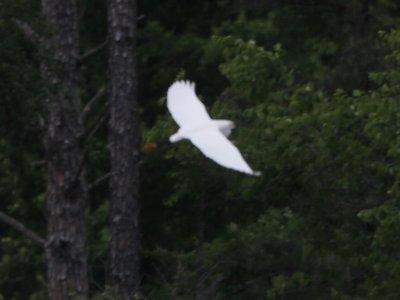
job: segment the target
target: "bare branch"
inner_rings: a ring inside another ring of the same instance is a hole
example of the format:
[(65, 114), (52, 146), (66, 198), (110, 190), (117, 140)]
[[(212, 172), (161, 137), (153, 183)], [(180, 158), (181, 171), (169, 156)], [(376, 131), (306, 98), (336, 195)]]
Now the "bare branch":
[[(99, 116), (90, 129), (86, 132), (85, 132), (83, 136), (84, 140), (88, 140), (95, 134), (98, 129), (104, 122), (107, 118), (109, 110), (109, 103), (107, 102), (103, 111)], [(80, 175), (83, 169), (86, 159), (88, 150), (87, 145), (84, 150), (76, 173), (72, 182), (77, 183)]]
[(33, 43), (38, 43), (36, 44), (42, 45), (43, 43), (43, 38), (28, 24), (18, 19), (13, 19), (13, 20), (16, 25), (24, 34), (27, 38), (27, 39)]
[(84, 168), (85, 163), (87, 155), (88, 149), (86, 146), (85, 148), (82, 155), (81, 159), (79, 163), (78, 168), (72, 181), (72, 182), (74, 185), (78, 183), (78, 180)]
[(45, 121), (43, 117), (40, 113), (36, 113), (37, 115), (37, 120), (39, 128), (39, 129), (43, 130), (45, 127)]
[(83, 121), (87, 115), (92, 109), (92, 108), (102, 97), (106, 93), (106, 89), (105, 87), (101, 87), (93, 97), (91, 98), (82, 111), (80, 118), (81, 118), (81, 121)]
[(15, 219), (0, 211), (0, 221), (7, 224), (24, 235), (37, 244), (43, 247), (45, 246), (45, 240), (42, 238), (37, 234), (31, 230), (27, 228), (21, 223)]
[(169, 283), (164, 274), (155, 264), (152, 264), (153, 267), (157, 273), (158, 273), (166, 287), (170, 290), (170, 295), (174, 297), (174, 299), (177, 295), (176, 288), (170, 283)]
[(81, 62), (85, 60), (89, 57), (93, 55), (101, 50), (106, 46), (107, 42), (107, 40), (104, 41), (104, 42), (97, 46), (93, 48), (88, 50), (83, 54), (81, 56), (79, 59), (80, 63)]
[(96, 133), (98, 129), (104, 122), (107, 118), (109, 113), (109, 102), (107, 102), (102, 112), (98, 117), (91, 127), (88, 129), (84, 135), (85, 140), (86, 139), (89, 139)]
[(32, 161), (31, 166), (34, 168), (41, 168), (45, 166), (47, 162), (46, 160), (35, 160), (37, 161)]
[(93, 181), (93, 182), (88, 185), (88, 189), (90, 190), (97, 186), (99, 184), (106, 180), (111, 176), (111, 172), (110, 172), (106, 174)]

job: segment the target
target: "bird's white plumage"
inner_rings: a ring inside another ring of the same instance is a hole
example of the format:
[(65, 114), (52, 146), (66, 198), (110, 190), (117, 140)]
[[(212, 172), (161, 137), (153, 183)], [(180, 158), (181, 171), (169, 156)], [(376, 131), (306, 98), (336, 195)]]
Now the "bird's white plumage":
[(211, 119), (208, 114), (205, 107), (196, 96), (194, 88), (194, 83), (187, 82), (183, 81), (176, 81), (169, 89), (167, 95), (167, 106), (171, 114), (178, 125), (182, 127), (194, 126), (201, 123), (210, 121)]
[(220, 132), (214, 128), (199, 130), (193, 133), (188, 137), (191, 142), (207, 157), (213, 160), (217, 163), (227, 168), (242, 172), (249, 174), (255, 174), (245, 161), (237, 148)]
[(185, 138), (190, 140), (204, 155), (222, 166), (252, 175), (260, 175), (260, 173), (252, 170), (243, 158), (239, 151), (226, 137), (230, 132), (233, 127), (233, 122), (225, 120), (212, 120), (209, 116), (204, 106), (196, 96), (193, 83), (182, 81), (177, 81), (170, 86), (167, 95), (167, 106), (173, 118), (180, 127), (177, 133), (170, 137), (170, 142), (175, 142)]

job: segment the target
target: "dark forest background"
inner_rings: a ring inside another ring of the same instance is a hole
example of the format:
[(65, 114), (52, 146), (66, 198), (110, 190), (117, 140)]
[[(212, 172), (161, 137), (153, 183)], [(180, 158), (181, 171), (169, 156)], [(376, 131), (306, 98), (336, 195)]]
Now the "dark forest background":
[[(310, 0), (220, 0), (216, 1), (138, 0), (136, 19), (136, 76), (139, 121), (135, 119), (141, 144), (166, 140), (177, 128), (166, 108), (166, 90), (176, 79), (186, 79), (196, 82), (196, 91), (213, 117), (234, 120), (237, 125), (231, 139), (241, 150), (245, 158), (254, 169), (262, 172), (262, 177), (252, 177), (225, 169), (206, 159), (188, 142), (162, 146), (149, 153), (141, 153), (137, 163), (140, 213), (140, 266), (135, 299), (353, 299), (400, 300), (400, 3), (395, 0), (314, 1)], [(46, 184), (46, 150), (43, 142), (48, 110), (44, 89), (48, 84), (39, 74), (44, 61), (49, 59), (39, 43), (32, 42), (18, 25), (20, 21), (30, 25), (37, 33), (46, 34), (48, 27), (38, 0), (0, 0), (0, 212), (16, 220), (41, 237), (46, 237), (48, 218)], [(112, 230), (110, 226), (110, 149), (109, 110), (112, 87), (110, 81), (108, 11), (106, 0), (79, 1), (80, 54), (98, 47), (96, 52), (80, 62), (79, 94), (84, 106), (97, 94), (98, 98), (81, 124), (90, 132), (84, 142), (85, 177), (88, 183), (86, 211), (87, 233), (88, 298), (93, 299), (124, 299), (113, 289), (110, 254)], [(42, 300), (48, 297), (47, 259), (42, 247), (2, 219), (0, 226), (0, 300)]]

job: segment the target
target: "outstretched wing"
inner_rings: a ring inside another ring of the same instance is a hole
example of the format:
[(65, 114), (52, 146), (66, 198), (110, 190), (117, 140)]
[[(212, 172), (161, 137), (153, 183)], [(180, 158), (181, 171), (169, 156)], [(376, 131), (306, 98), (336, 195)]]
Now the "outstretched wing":
[(194, 84), (187, 81), (178, 81), (173, 83), (168, 90), (167, 97), (167, 106), (173, 118), (180, 127), (189, 127), (193, 125), (197, 125), (211, 120), (207, 112), (205, 107), (196, 96), (194, 88)]
[(222, 166), (238, 171), (252, 175), (260, 175), (260, 172), (254, 172), (249, 166), (246, 162), (237, 148), (220, 132), (214, 128), (209, 128), (205, 129), (199, 130), (190, 133), (189, 138), (192, 143), (207, 157), (213, 160)]

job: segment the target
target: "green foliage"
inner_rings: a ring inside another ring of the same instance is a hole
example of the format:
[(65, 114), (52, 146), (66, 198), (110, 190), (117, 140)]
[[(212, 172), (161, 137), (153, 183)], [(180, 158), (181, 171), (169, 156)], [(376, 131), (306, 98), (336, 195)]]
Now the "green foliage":
[[(140, 164), (141, 171), (142, 289), (139, 299), (193, 299), (204, 293), (206, 299), (396, 299), (400, 297), (399, 233), (400, 227), (400, 158), (399, 119), (400, 39), (398, 2), (390, 0), (369, 2), (367, 25), (360, 31), (355, 17), (360, 1), (298, 5), (298, 1), (200, 1), (182, 3), (153, 0), (140, 3), (138, 46), (139, 98), (141, 109), (143, 142), (161, 142), (157, 150), (143, 155)], [(43, 157), (40, 124), (45, 115), (36, 48), (16, 29), (12, 19), (14, 15), (31, 23), (40, 30), (38, 1), (0, 1), (0, 36), (4, 42), (0, 50), (0, 121), (0, 208), (43, 236), (45, 231), (45, 205), (44, 170), (36, 165)], [(187, 141), (169, 145), (167, 139), (177, 128), (166, 110), (166, 89), (176, 78), (196, 81), (196, 91), (214, 118), (233, 119), (238, 126), (231, 137), (253, 169), (262, 171), (262, 177), (251, 177), (222, 168), (207, 159)], [(45, 299), (44, 253), (10, 228), (0, 223), (0, 299)], [(108, 184), (106, 180), (90, 190), (88, 241), (93, 299), (114, 299), (115, 295), (109, 288), (109, 221)], [(82, 51), (97, 45), (106, 39), (106, 1), (82, 1)], [(107, 128), (101, 125), (99, 130), (86, 144), (88, 155), (87, 176), (92, 183), (108, 171)], [(82, 94), (85, 104), (101, 86), (107, 86), (106, 50), (84, 61), (82, 68)], [(86, 127), (91, 128), (104, 108), (106, 100), (102, 99), (85, 120)]]
[[(237, 177), (233, 174), (217, 175), (209, 169), (207, 181), (194, 175), (200, 171), (193, 159), (200, 159), (188, 145), (177, 145), (158, 154), (167, 159), (173, 159), (174, 165), (166, 175), (180, 182), (163, 195), (171, 195), (169, 205), (182, 212), (181, 202), (197, 202), (198, 197), (205, 197), (214, 204), (207, 209), (206, 222), (213, 232), (206, 232), (209, 241), (204, 248), (201, 269), (207, 276), (205, 289), (218, 285), (217, 295), (237, 299), (394, 299), (399, 292), (395, 283), (398, 279), (396, 236), (399, 221), (397, 191), (398, 137), (398, 108), (396, 49), (386, 59), (392, 63), (385, 72), (370, 75), (379, 88), (369, 91), (354, 90), (350, 93), (338, 89), (332, 94), (316, 88), (316, 83), (296, 81), (296, 69), (288, 69), (284, 59), (288, 52), (276, 45), (270, 52), (251, 40), (247, 41), (231, 36), (213, 36), (206, 48), (207, 60), (221, 60), (220, 71), (230, 81), (230, 88), (220, 96), (211, 109), (211, 115), (228, 117), (246, 125), (238, 129), (232, 138), (256, 166), (264, 168), (261, 179)], [(165, 298), (191, 299), (196, 295), (195, 287), (201, 275), (192, 272), (199, 269), (187, 262), (196, 259), (188, 251), (186, 256), (181, 253), (190, 244), (169, 244), (168, 257), (175, 257), (175, 264), (184, 268), (163, 275), (166, 281), (161, 287), (179, 292), (181, 296), (163, 294)], [(190, 224), (187, 218), (175, 215), (174, 221), (181, 225), (171, 226), (166, 234), (177, 236), (184, 233), (177, 228)], [(220, 219), (216, 224), (212, 217), (216, 201), (225, 201), (229, 207), (218, 212)], [(154, 132), (174, 131), (161, 120), (148, 134), (156, 136)], [(166, 257), (156, 256), (152, 259), (161, 264), (163, 270), (174, 270), (173, 266), (165, 263)], [(389, 215), (379, 213), (382, 219), (372, 222), (382, 206), (389, 208)], [(392, 33), (385, 37), (392, 48), (396, 46), (396, 34)], [(229, 230), (220, 227), (225, 223)], [(178, 273), (180, 280), (173, 280)], [(188, 242), (192, 237), (185, 235)]]
[[(45, 221), (42, 211), (43, 205), (44, 182), (42, 170), (36, 163), (42, 159), (42, 150), (40, 136), (40, 123), (43, 111), (43, 104), (40, 99), (40, 80), (37, 69), (38, 65), (37, 48), (28, 42), (15, 25), (14, 18), (18, 16), (36, 25), (37, 14), (28, 14), (29, 10), (35, 11), (38, 7), (38, 1), (26, 1), (0, 1), (0, 38), (3, 43), (0, 49), (0, 78), (0, 172), (0, 210), (5, 212), (17, 219), (22, 220), (25, 225), (35, 231), (40, 235), (44, 235)], [(0, 223), (0, 298), (7, 299), (43, 299), (46, 289), (44, 270), (43, 252), (34, 244), (28, 241), (17, 232), (6, 225)]]

